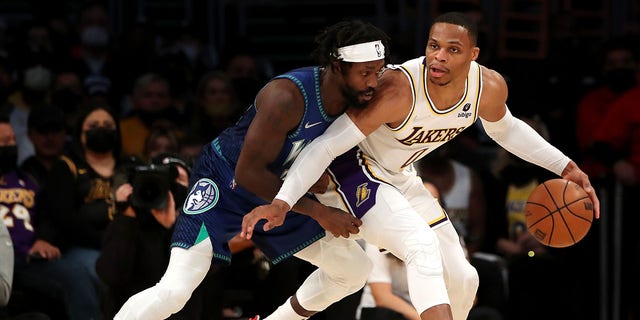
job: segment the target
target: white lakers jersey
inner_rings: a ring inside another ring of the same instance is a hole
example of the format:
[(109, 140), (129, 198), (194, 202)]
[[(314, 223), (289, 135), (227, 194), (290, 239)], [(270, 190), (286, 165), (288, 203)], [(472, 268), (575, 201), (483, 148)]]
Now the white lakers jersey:
[(392, 128), (387, 125), (382, 126), (370, 134), (359, 145), (366, 155), (374, 159), (377, 164), (391, 173), (399, 173), (406, 170), (413, 171), (412, 163), (454, 138), (463, 130), (473, 125), (478, 116), (477, 111), (482, 90), (482, 79), (481, 66), (475, 62), (471, 63), (469, 73), (466, 80), (465, 91), (460, 101), (444, 110), (438, 110), (429, 96), (427, 89), (427, 71), (424, 64), (424, 56), (407, 61), (400, 65), (390, 66), (390, 68), (401, 70), (408, 78), (412, 86), (413, 102), (411, 111), (401, 125), (396, 128)]

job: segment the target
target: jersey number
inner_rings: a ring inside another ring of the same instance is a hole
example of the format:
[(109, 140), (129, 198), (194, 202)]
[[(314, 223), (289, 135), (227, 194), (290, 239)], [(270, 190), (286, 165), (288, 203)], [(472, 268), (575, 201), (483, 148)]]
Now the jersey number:
[[(15, 226), (15, 219), (22, 220), (24, 225), (24, 228), (29, 231), (35, 231), (31, 223), (31, 216), (29, 210), (20, 203), (16, 203), (11, 206), (4, 205), (0, 205), (0, 216), (7, 227), (11, 228)], [(11, 211), (12, 215), (8, 215)]]

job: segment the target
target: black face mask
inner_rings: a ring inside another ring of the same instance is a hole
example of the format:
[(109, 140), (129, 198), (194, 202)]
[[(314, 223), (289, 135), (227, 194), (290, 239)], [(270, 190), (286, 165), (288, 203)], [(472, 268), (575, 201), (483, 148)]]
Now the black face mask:
[(607, 85), (611, 88), (611, 90), (617, 93), (621, 93), (626, 91), (635, 85), (636, 81), (636, 70), (631, 68), (616, 68), (605, 72), (604, 76), (604, 80)]
[(117, 135), (115, 129), (104, 128), (98, 127), (86, 131), (86, 147), (90, 150), (99, 153), (103, 153), (111, 151), (115, 148), (117, 141)]
[(11, 146), (0, 146), (0, 172), (4, 174), (16, 168), (17, 166), (17, 160), (18, 156), (17, 145)]

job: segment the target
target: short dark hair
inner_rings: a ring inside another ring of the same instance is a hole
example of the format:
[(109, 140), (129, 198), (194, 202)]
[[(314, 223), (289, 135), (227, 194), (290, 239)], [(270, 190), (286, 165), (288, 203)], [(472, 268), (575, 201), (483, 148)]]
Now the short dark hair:
[(321, 66), (326, 66), (336, 59), (337, 55), (337, 49), (341, 47), (372, 41), (380, 40), (385, 48), (385, 62), (390, 55), (390, 38), (386, 33), (377, 27), (367, 22), (355, 20), (342, 21), (326, 28), (319, 34), (315, 37), (316, 48), (311, 55), (314, 60)]
[(478, 28), (476, 24), (469, 16), (462, 12), (452, 11), (440, 15), (435, 18), (433, 22), (432, 26), (437, 23), (446, 23), (460, 26), (466, 29), (472, 41), (473, 46), (477, 44), (478, 36)]

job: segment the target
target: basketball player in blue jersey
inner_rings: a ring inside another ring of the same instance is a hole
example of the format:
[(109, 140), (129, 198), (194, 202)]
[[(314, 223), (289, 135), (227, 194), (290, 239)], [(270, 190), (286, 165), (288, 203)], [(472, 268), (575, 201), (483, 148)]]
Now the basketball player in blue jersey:
[[(345, 21), (331, 26), (316, 38), (317, 47), (313, 54), (320, 66), (300, 68), (275, 77), (260, 90), (251, 106), (233, 127), (228, 128), (204, 148), (193, 168), (189, 194), (176, 223), (169, 264), (165, 273), (159, 283), (129, 298), (114, 319), (164, 319), (182, 308), (193, 291), (206, 275), (211, 263), (231, 263), (228, 241), (239, 233), (243, 216), (256, 206), (268, 203), (276, 194), (288, 169), (301, 150), (328, 127), (348, 107), (362, 108), (372, 99), (379, 75), (386, 62), (387, 34), (372, 25), (359, 21)], [(346, 239), (351, 233), (357, 233), (360, 220), (339, 210), (326, 208), (311, 197), (302, 197), (281, 227), (273, 230), (255, 233), (253, 241), (274, 264), (294, 254), (319, 267), (310, 277), (316, 285), (310, 290), (299, 292), (286, 303), (286, 309), (300, 319), (308, 311), (299, 309), (299, 304), (322, 309), (363, 287), (372, 266), (361, 247), (354, 241)]]
[[(302, 151), (290, 169), (282, 187), (270, 205), (260, 206), (244, 217), (241, 237), (250, 238), (254, 232), (270, 229), (284, 222), (285, 214), (328, 167), (334, 188), (317, 197), (324, 204), (343, 208), (362, 220), (358, 235), (370, 243), (386, 249), (406, 263), (411, 300), (422, 319), (466, 319), (473, 302), (478, 284), (478, 274), (465, 258), (458, 235), (437, 201), (423, 186), (412, 164), (457, 135), (480, 118), (487, 134), (506, 150), (528, 161), (581, 185), (593, 200), (596, 218), (599, 217), (599, 202), (586, 174), (570, 159), (540, 136), (529, 126), (511, 115), (506, 105), (508, 86), (500, 74), (476, 63), (479, 52), (477, 45), (477, 26), (464, 14), (452, 12), (437, 17), (431, 27), (424, 56), (387, 69), (381, 77), (375, 96), (366, 109), (350, 109), (332, 124), (323, 135), (317, 138)], [(265, 218), (267, 223), (255, 224)]]

